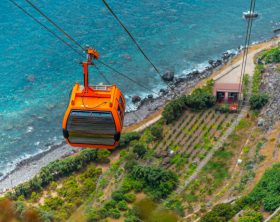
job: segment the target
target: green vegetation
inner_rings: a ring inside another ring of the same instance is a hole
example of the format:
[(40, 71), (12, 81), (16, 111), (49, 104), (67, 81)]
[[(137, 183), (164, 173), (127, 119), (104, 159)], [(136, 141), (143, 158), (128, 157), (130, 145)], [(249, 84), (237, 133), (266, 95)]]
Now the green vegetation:
[(260, 59), (262, 59), (266, 64), (271, 63), (279, 63), (280, 61), (280, 48), (278, 45), (278, 47), (268, 50), (267, 50), (261, 54)]
[(261, 93), (263, 94), (253, 95), (250, 99), (250, 105), (253, 110), (258, 110), (265, 106), (268, 102), (269, 98), (267, 94)]
[(228, 222), (235, 214), (235, 213), (231, 205), (232, 204), (218, 204), (220, 205), (216, 205), (211, 211), (212, 212), (207, 213), (201, 220), (201, 222), (218, 222), (216, 221), (223, 222)]
[(132, 132), (128, 133), (122, 134), (120, 141), (120, 148), (122, 148), (128, 146), (131, 141), (135, 140), (139, 140), (141, 136), (142, 135), (138, 132)]
[[(36, 192), (40, 191), (47, 186), (52, 182), (61, 178), (69, 175), (86, 167), (90, 162), (95, 161), (99, 161), (103, 162), (108, 157), (109, 151), (106, 150), (102, 151), (94, 150), (84, 150), (78, 154), (74, 156), (69, 157), (65, 159), (52, 162), (45, 167), (42, 168), (38, 174), (34, 178), (27, 182), (20, 185), (15, 188), (14, 192), (8, 194), (11, 198), (15, 200), (19, 197), (23, 195), (25, 198), (30, 197), (33, 191)], [(102, 155), (98, 154), (100, 151)]]
[(215, 99), (212, 95), (213, 82), (212, 80), (207, 82), (207, 85), (201, 88), (198, 88), (193, 91), (192, 94), (186, 96), (182, 96), (177, 99), (173, 100), (168, 104), (166, 105), (162, 114), (164, 120), (168, 123), (170, 123), (179, 118), (184, 111), (188, 108), (192, 109), (199, 110), (210, 108), (214, 106), (216, 100)]
[(258, 64), (257, 64), (255, 68), (255, 69), (253, 77), (253, 86), (252, 91), (253, 95), (258, 95), (260, 93), (260, 89), (261, 85), (262, 74), (264, 70), (264, 65)]
[(243, 215), (238, 219), (238, 222), (261, 222), (263, 221), (263, 217), (261, 213), (259, 212), (257, 212), (253, 210), (248, 210), (241, 214)]
[(269, 98), (267, 94), (263, 93), (260, 92), (261, 84), (262, 74), (264, 70), (264, 66), (259, 64), (257, 64), (255, 69), (253, 77), (253, 85), (252, 92), (253, 94), (251, 98), (250, 99), (250, 103), (251, 109), (255, 110), (259, 110), (260, 109), (267, 104)]
[(246, 99), (247, 97), (249, 92), (249, 88), (250, 80), (249, 74), (245, 74), (243, 78), (243, 89), (242, 87), (243, 91), (243, 94)]
[(133, 149), (133, 153), (135, 154), (137, 158), (141, 158), (140, 159), (144, 157), (144, 156), (147, 152), (147, 148), (145, 144), (140, 142), (135, 142), (137, 143), (133, 144), (132, 149)]
[(267, 211), (272, 212), (280, 206), (280, 163), (273, 165), (273, 167), (267, 170), (260, 181), (256, 186), (252, 192), (246, 196), (236, 201), (232, 204), (220, 204), (214, 207), (209, 213), (205, 214), (201, 221), (204, 222), (228, 221), (235, 215), (243, 209), (247, 209), (238, 221), (241, 222), (262, 221), (262, 215), (254, 210), (260, 211), (261, 207), (262, 208)]
[(176, 174), (174, 172), (166, 170), (161, 168), (149, 166), (145, 166), (137, 165), (139, 166), (135, 166), (130, 174), (131, 177), (138, 182), (143, 183), (143, 188), (152, 195), (153, 198), (158, 200), (162, 198), (166, 198), (176, 187), (178, 183), (178, 178)]
[(258, 204), (264, 207), (265, 210), (271, 212), (278, 208), (280, 205), (280, 163), (276, 164), (272, 167), (273, 168), (267, 170), (264, 175), (260, 181), (256, 186), (252, 192), (248, 195), (248, 200), (249, 204)]

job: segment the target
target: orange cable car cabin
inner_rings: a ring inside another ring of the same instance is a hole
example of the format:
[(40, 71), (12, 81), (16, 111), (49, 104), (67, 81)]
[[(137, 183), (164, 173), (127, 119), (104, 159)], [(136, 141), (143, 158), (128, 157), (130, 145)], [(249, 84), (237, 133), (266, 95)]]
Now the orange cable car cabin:
[(99, 148), (114, 149), (119, 143), (123, 124), (125, 109), (125, 100), (123, 95), (116, 85), (109, 86), (105, 85), (88, 86), (88, 66), (93, 65), (92, 60), (99, 58), (99, 54), (93, 49), (87, 49), (88, 58), (87, 61), (83, 62), (84, 76), (84, 87), (76, 83), (72, 90), (68, 107), (64, 116), (62, 127), (63, 129), (63, 135), (69, 145), (76, 147), (89, 148)]

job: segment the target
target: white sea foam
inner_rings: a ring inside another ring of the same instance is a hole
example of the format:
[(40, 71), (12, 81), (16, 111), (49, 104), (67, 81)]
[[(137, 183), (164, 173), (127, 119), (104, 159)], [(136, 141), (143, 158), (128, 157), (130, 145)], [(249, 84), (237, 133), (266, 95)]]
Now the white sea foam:
[(26, 133), (30, 133), (34, 131), (34, 127), (30, 126), (28, 126), (26, 130)]

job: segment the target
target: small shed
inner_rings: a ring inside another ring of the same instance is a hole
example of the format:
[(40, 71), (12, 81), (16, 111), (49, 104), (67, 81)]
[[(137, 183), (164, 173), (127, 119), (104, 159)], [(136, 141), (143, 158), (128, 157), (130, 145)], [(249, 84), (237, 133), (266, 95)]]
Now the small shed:
[(231, 71), (224, 74), (216, 77), (214, 79), (213, 94), (216, 98), (218, 103), (237, 104), (242, 97), (242, 92), (241, 94), (242, 89), (241, 80), (241, 72), (237, 72), (234, 68)]

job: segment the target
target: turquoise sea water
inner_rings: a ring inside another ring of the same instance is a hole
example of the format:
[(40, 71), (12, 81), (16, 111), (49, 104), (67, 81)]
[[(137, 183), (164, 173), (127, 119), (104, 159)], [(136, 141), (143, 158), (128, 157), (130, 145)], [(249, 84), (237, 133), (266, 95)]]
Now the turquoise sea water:
[[(61, 124), (64, 111), (66, 107), (70, 89), (76, 81), (82, 82), (82, 69), (78, 64), (80, 58), (11, 4), (8, 0), (3, 0), (0, 4), (0, 151), (0, 173), (4, 173), (11, 169), (17, 161), (47, 149), (54, 143), (62, 141)], [(167, 69), (175, 70), (177, 75), (205, 66), (208, 59), (217, 58), (225, 51), (229, 49), (234, 49), (243, 44), (246, 24), (242, 17), (242, 12), (248, 10), (250, 0), (126, 0), (122, 1), (108, 0), (112, 7), (137, 39), (140, 44), (163, 73)], [(100, 0), (59, 1), (53, 0), (32, 1), (55, 21), (71, 34), (81, 44), (94, 46), (100, 53), (103, 60), (151, 89), (158, 90), (164, 86), (159, 77), (139, 53), (128, 37), (108, 12)], [(256, 10), (260, 13), (260, 18), (254, 22), (252, 40), (258, 41), (273, 37), (272, 31), (280, 20), (280, 0), (257, 0)], [(102, 68), (109, 80), (118, 84), (126, 95), (132, 95), (136, 94), (145, 95), (150, 93), (107, 70)], [(16, 0), (19, 4), (46, 24), (46, 20), (43, 19), (22, 0)], [(104, 82), (92, 69), (91, 74), (91, 81), (95, 83)]]

